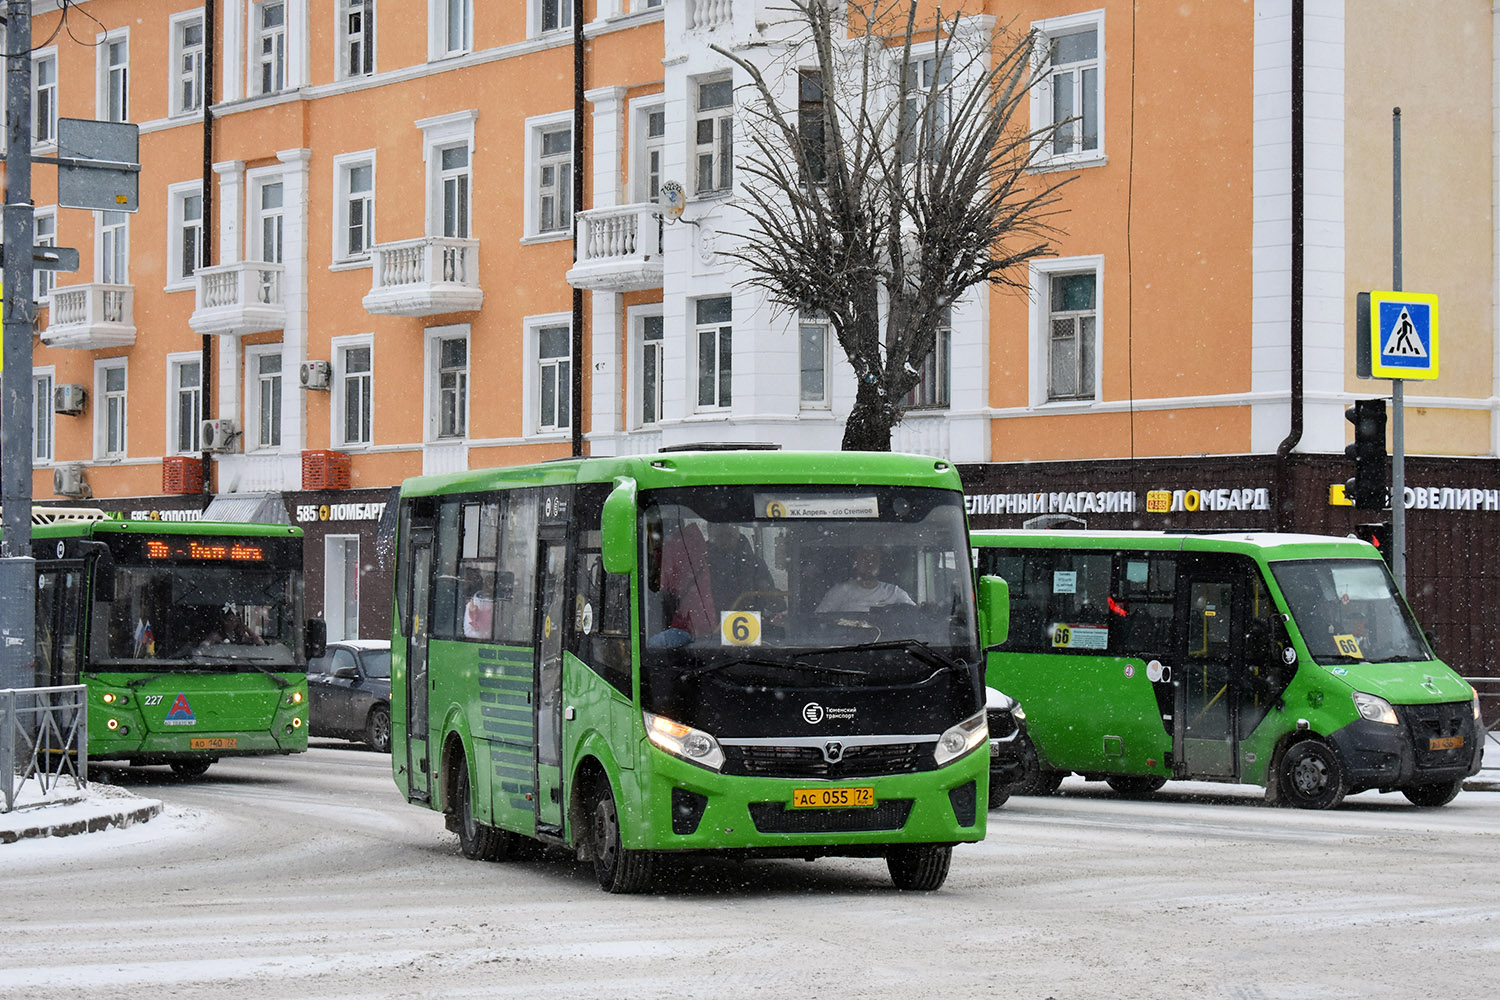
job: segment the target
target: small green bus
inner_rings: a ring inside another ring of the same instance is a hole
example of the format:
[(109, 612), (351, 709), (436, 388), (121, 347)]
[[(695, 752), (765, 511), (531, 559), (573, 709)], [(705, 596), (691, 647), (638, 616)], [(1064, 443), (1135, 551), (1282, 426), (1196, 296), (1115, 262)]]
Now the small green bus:
[(326, 631), (321, 620), (303, 621), (302, 529), (289, 526), (200, 521), (119, 520), (96, 508), (33, 508), (32, 551), (36, 567), (36, 684), (42, 686), (84, 684), (87, 688), (87, 752), (90, 759), (120, 761), (135, 765), (166, 764), (181, 776), (198, 777), (222, 757), (300, 753), (307, 749), (306, 660), (321, 653)]
[[(469, 859), (506, 860), (540, 844), (569, 849), (588, 861), (606, 892), (641, 891), (660, 853), (726, 852), (769, 857), (883, 856), (896, 886), (936, 890), (947, 876), (953, 846), (984, 837), (988, 775), (985, 693), (963, 500), (957, 471), (943, 461), (904, 455), (795, 452), (741, 447), (576, 460), (408, 479), (399, 499), (392, 674), (393, 777), (407, 800), (444, 813)], [(979, 587), (996, 629), (1004, 632), (1004, 584), (990, 579)], [(878, 578), (849, 590), (857, 561)]]
[(972, 533), (977, 572), (1005, 577), (1012, 600), (1008, 635), (989, 655), (987, 681), (1024, 703), (1038, 762), (1025, 790), (1051, 793), (1069, 772), (1106, 781), (1122, 795), (1149, 795), (1170, 779), (1264, 784), (1268, 799), (1306, 808), (1332, 808), (1353, 791), (1397, 789), (1418, 806), (1449, 803), (1481, 765), (1484, 733), (1475, 689), (1437, 658), (1374, 546), (1351, 538), (1246, 532), (1190, 533), (1012, 530), (978, 530)]

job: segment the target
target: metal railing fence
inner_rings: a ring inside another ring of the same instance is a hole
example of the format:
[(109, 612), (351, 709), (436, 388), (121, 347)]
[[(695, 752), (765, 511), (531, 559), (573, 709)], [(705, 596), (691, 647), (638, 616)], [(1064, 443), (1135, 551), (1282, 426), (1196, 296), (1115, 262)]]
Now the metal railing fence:
[(1481, 720), (1486, 726), (1486, 750), (1482, 770), (1487, 771), (1500, 770), (1500, 677), (1466, 677), (1465, 680), (1472, 685), (1479, 694), (1481, 709)]
[(85, 685), (0, 689), (0, 775), (4, 775), (3, 812), (11, 811), (27, 781), (35, 781), (44, 796), (66, 778), (71, 778), (76, 788), (87, 787), (87, 690)]

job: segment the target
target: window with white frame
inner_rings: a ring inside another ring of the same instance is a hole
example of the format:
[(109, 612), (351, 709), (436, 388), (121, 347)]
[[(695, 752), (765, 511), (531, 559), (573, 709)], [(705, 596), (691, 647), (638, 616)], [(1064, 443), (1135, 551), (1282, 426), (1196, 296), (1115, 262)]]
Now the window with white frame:
[(804, 318), (799, 321), (800, 403), (801, 408), (820, 408), (828, 406), (828, 390), (827, 381), (829, 346), (831, 332), (829, 322), (820, 318)]
[(470, 219), (470, 193), (472, 176), (470, 161), (470, 149), (467, 143), (442, 146), (438, 151), (438, 185), (440, 193), (441, 219), (441, 236), (468, 239)]
[(283, 202), (284, 196), (283, 184), (278, 180), (268, 180), (252, 184), (252, 207), (253, 221), (251, 231), (252, 243), (251, 258), (278, 264), (283, 261), (285, 219)]
[(374, 70), (375, 26), (375, 0), (339, 0), (338, 26), (340, 59), (338, 69), (341, 79), (372, 75)]
[(201, 356), (169, 356), (169, 388), (173, 404), (169, 411), (169, 439), (171, 454), (193, 454), (201, 451), (200, 431), (202, 416), (202, 369)]
[(336, 260), (343, 261), (367, 260), (374, 240), (374, 151), (335, 157), (335, 187), (336, 191), (334, 247)]
[(726, 296), (699, 300), (694, 303), (695, 309), (698, 366), (697, 377), (698, 382), (697, 401), (699, 408), (728, 408), (732, 401), (732, 299)]
[(203, 107), (205, 79), (205, 54), (204, 21), (201, 13), (193, 12), (176, 16), (172, 19), (171, 36), (171, 70), (172, 76), (170, 89), (171, 113), (175, 115), (201, 112)]
[(98, 115), (101, 120), (116, 122), (128, 121), (128, 104), (129, 50), (128, 35), (122, 31), (103, 36), (98, 47), (99, 88), (98, 93)]
[(825, 115), (822, 71), (815, 69), (800, 69), (798, 73), (798, 134), (807, 162), (807, 176), (803, 178), (804, 185), (808, 183), (821, 184), (826, 180), (825, 155)]
[(251, 67), (253, 84), (252, 94), (265, 95), (279, 93), (286, 89), (288, 77), (288, 29), (287, 6), (285, 0), (263, 0), (252, 5)]
[(543, 432), (564, 430), (570, 427), (571, 391), (571, 345), (570, 328), (565, 325), (549, 325), (536, 328), (535, 335), (537, 366), (537, 429)]
[(1038, 56), (1043, 62), (1044, 78), (1031, 95), (1031, 119), (1034, 132), (1057, 125), (1051, 140), (1041, 152), (1042, 161), (1071, 162), (1102, 158), (1104, 152), (1103, 133), (1103, 35), (1104, 11), (1099, 11), (1034, 22), (1033, 27), (1038, 33)]
[(372, 443), (373, 407), (373, 347), (369, 341), (337, 345), (335, 349), (336, 391), (336, 418), (338, 422), (338, 439), (343, 446), (366, 446)]
[(733, 128), (733, 96), (732, 79), (726, 77), (695, 82), (694, 160), (696, 181), (694, 190), (700, 195), (728, 192), (732, 184)]
[(33, 397), (34, 413), (32, 423), (32, 458), (34, 463), (48, 463), (54, 459), (54, 416), (53, 399), (54, 377), (51, 372), (33, 372)]
[[(55, 208), (36, 211), (34, 225), (34, 245), (41, 247), (55, 247), (57, 243), (57, 214)], [(33, 273), (33, 297), (35, 302), (39, 304), (46, 302), (55, 286), (57, 272), (51, 269), (36, 268)]]
[(46, 49), (34, 55), (32, 67), (33, 109), (32, 136), (34, 145), (56, 144), (57, 138), (58, 96), (58, 74), (56, 49)]
[(662, 419), (663, 411), (664, 351), (664, 321), (662, 315), (643, 315), (639, 321), (639, 423), (643, 426), (655, 425)]
[(932, 56), (912, 58), (906, 65), (903, 83), (903, 102), (899, 124), (902, 147), (902, 162), (915, 163), (918, 159), (935, 160), (939, 156), (950, 116), (952, 69), (949, 60)]
[[(416, 126), (423, 131), (423, 152), (426, 169), (426, 235), (468, 239), (470, 234), (470, 193), (472, 189), (472, 157), (477, 109), (470, 109), (416, 121)], [(525, 170), (530, 171), (533, 158), (528, 149)], [(528, 226), (534, 215), (528, 210), (524, 217)], [(529, 177), (523, 191), (533, 191)], [(532, 132), (529, 126), (526, 135), (529, 144)]]
[(538, 210), (537, 233), (568, 232), (571, 224), (573, 186), (572, 163), (572, 126), (568, 125), (544, 129), (539, 136), (539, 157), (536, 169), (538, 178), (537, 199)]
[(105, 458), (116, 458), (125, 456), (127, 447), (127, 366), (123, 359), (100, 363), (96, 366), (95, 381), (97, 453)]
[(101, 283), (108, 284), (129, 284), (128, 266), (129, 254), (128, 214), (124, 212), (104, 211), (96, 213), (98, 221), (98, 265), (96, 272)]
[(356, 535), (330, 535), (325, 536), (324, 585), (324, 617), (327, 623), (329, 641), (359, 638), (360, 572), (360, 537)]
[(200, 181), (170, 186), (168, 212), (170, 245), (168, 255), (168, 286), (185, 286), (203, 263), (203, 201)]
[(1044, 330), (1046, 335), (1047, 365), (1046, 399), (1051, 402), (1096, 399), (1098, 295), (1098, 274), (1096, 270), (1064, 271), (1058, 270), (1041, 273), (1046, 286), (1043, 301), (1047, 304)]
[(247, 397), (254, 410), (252, 417), (256, 433), (253, 446), (259, 448), (278, 448), (281, 444), (283, 367), (280, 345), (272, 345), (262, 350), (247, 349), (246, 360), (249, 377)]
[(548, 32), (571, 29), (573, 25), (574, 7), (574, 0), (538, 0), (540, 7), (540, 31)]
[(908, 393), (904, 401), (905, 407), (913, 409), (932, 409), (945, 408), (950, 405), (951, 372), (952, 312), (950, 308), (944, 310), (934, 340), (933, 346), (920, 364), (918, 381)]
[(634, 136), (637, 149), (635, 175), (635, 201), (657, 201), (663, 179), (666, 126), (666, 115), (663, 105), (658, 104), (636, 107), (634, 117)]
[(433, 419), (432, 434), (436, 440), (463, 438), (467, 433), (467, 413), (469, 372), (468, 339), (466, 335), (451, 336), (441, 335), (432, 338), (432, 375), (431, 394)]
[(466, 53), (471, 50), (473, 43), (473, 0), (429, 0), (430, 5), (431, 41), (431, 54), (434, 59)]

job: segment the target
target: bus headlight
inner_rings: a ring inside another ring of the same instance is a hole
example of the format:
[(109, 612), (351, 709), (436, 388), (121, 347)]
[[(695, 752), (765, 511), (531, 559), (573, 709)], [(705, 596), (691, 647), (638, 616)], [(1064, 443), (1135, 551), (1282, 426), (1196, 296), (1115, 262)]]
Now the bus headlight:
[(297, 705), (301, 703), (303, 699), (302, 691), (294, 691), (288, 696), (288, 705)]
[(106, 692), (102, 695), (101, 700), (106, 704), (123, 706), (128, 703), (128, 696), (122, 693)]
[(962, 756), (988, 740), (987, 713), (982, 711), (946, 730), (939, 738), (934, 753), (936, 764), (942, 766)]
[(725, 758), (721, 747), (713, 736), (705, 732), (649, 712), (643, 712), (643, 719), (648, 739), (660, 749), (693, 763), (716, 771), (722, 768)]
[(1473, 693), (1472, 702), (1472, 709), (1474, 722), (1478, 725), (1482, 722), (1481, 715), (1481, 708), (1479, 694), (1476, 688)]
[(1353, 696), (1354, 704), (1360, 715), (1366, 720), (1385, 724), (1394, 725), (1398, 723), (1396, 714), (1390, 703), (1384, 699), (1366, 692), (1354, 691)]

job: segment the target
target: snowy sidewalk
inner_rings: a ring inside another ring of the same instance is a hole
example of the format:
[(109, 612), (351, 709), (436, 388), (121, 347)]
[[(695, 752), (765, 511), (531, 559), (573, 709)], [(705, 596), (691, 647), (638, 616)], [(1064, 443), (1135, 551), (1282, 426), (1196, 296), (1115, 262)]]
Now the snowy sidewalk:
[(33, 779), (24, 782), (18, 792), (15, 808), (8, 812), (0, 812), (0, 845), (28, 838), (65, 836), (127, 827), (150, 820), (162, 811), (162, 801), (143, 798), (121, 788), (96, 782), (77, 788), (69, 778), (56, 783), (44, 796)]

